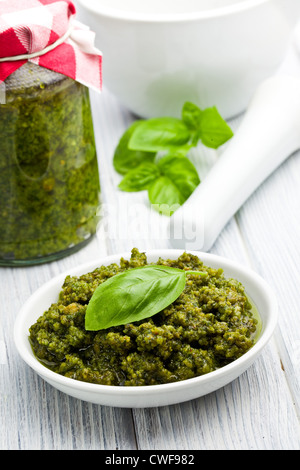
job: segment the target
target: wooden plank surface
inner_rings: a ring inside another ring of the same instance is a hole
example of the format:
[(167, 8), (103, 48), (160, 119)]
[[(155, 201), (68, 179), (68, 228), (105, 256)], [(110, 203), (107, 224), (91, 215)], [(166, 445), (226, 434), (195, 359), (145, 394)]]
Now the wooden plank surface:
[[(105, 89), (101, 96), (93, 96), (93, 101), (103, 200), (103, 220), (96, 238), (80, 252), (56, 262), (28, 268), (0, 268), (0, 424), (0, 449), (119, 449), (123, 450), (146, 449), (182, 449), (189, 450), (204, 449), (300, 449), (299, 411), (300, 349), (299, 307), (300, 265), (299, 235), (300, 167), (300, 151), (290, 157), (255, 193), (224, 229), (211, 251), (250, 266), (265, 278), (274, 289), (278, 298), (280, 313), (279, 325), (272, 340), (255, 363), (236, 380), (216, 392), (192, 401), (167, 407), (139, 409), (134, 410), (93, 405), (67, 396), (47, 384), (25, 365), (17, 353), (12, 338), (14, 320), (22, 304), (37, 288), (57, 274), (83, 262), (108, 254), (130, 251), (134, 245), (143, 250), (169, 247), (164, 224), (158, 230), (155, 224), (161, 222), (147, 205), (147, 199), (143, 193), (124, 194), (116, 189), (120, 178), (112, 168), (113, 151), (120, 135), (135, 118)], [(212, 151), (198, 149), (191, 156), (203, 179), (218, 155)], [(134, 229), (124, 227), (124, 214), (128, 214), (134, 205), (140, 206), (135, 215)], [(240, 120), (231, 123), (237, 128)]]

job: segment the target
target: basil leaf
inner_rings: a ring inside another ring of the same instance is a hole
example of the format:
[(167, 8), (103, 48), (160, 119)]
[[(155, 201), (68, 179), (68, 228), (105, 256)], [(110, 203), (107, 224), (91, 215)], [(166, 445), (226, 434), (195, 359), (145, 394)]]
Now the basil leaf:
[(130, 150), (128, 147), (128, 143), (132, 135), (135, 130), (143, 121), (138, 120), (133, 123), (126, 131), (122, 136), (115, 151), (113, 159), (113, 163), (115, 170), (119, 173), (123, 175), (127, 173), (130, 170), (136, 168), (140, 164), (144, 162), (153, 162), (155, 158), (156, 153), (150, 152), (146, 152), (137, 150)]
[(129, 141), (128, 147), (132, 150), (141, 150), (149, 152), (155, 152), (173, 149), (187, 144), (191, 136), (189, 129), (182, 120), (171, 117), (163, 117), (161, 118), (154, 118), (143, 121), (140, 124), (134, 131)]
[(138, 268), (134, 268), (113, 276), (98, 286), (95, 291), (87, 307), (85, 319), (85, 330), (96, 331), (141, 320), (150, 317), (164, 309), (177, 299), (184, 289), (186, 281), (186, 271), (165, 266), (151, 265)]
[(202, 112), (200, 108), (194, 104), (190, 102), (186, 102), (183, 106), (182, 111), (182, 117), (183, 123), (184, 121), (187, 126), (187, 127), (193, 131), (198, 131), (200, 127)]
[(216, 149), (227, 141), (233, 136), (233, 132), (226, 122), (220, 115), (216, 107), (208, 108), (201, 112), (202, 113), (200, 131), (200, 137), (203, 144), (208, 147)]
[(158, 163), (158, 166), (162, 174), (169, 177), (169, 178), (173, 183), (178, 188), (184, 199), (184, 201), (188, 198), (199, 184), (200, 180), (196, 169), (192, 162), (186, 157), (179, 156), (175, 155), (168, 155), (168, 156), (161, 158)]
[(165, 176), (161, 176), (161, 177), (151, 184), (148, 190), (148, 194), (149, 200), (153, 207), (155, 209), (162, 214), (169, 216), (171, 216), (185, 201), (180, 191), (172, 181), (172, 180)]
[(157, 179), (160, 175), (159, 169), (156, 164), (149, 162), (145, 162), (140, 165), (136, 168), (127, 172), (127, 173), (119, 185), (119, 188), (123, 191), (131, 192), (134, 191), (139, 191), (147, 189), (151, 183)]
[(181, 157), (169, 155), (161, 159), (158, 164), (162, 176), (149, 185), (148, 196), (151, 203), (156, 210), (165, 215), (171, 215), (177, 210), (179, 206), (183, 204), (193, 192), (200, 182), (198, 174), (194, 166), (187, 157)]

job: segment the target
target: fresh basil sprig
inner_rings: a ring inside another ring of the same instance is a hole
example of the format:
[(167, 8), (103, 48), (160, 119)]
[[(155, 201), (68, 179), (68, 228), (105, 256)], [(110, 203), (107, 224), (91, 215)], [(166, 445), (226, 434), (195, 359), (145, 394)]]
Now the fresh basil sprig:
[(135, 191), (148, 190), (149, 199), (155, 209), (163, 213), (170, 215), (174, 212), (175, 208), (183, 204), (199, 184), (200, 180), (196, 169), (187, 156), (190, 149), (198, 145), (199, 141), (206, 146), (215, 149), (222, 145), (234, 135), (226, 122), (220, 115), (216, 107), (212, 107), (202, 110), (192, 102), (186, 102), (183, 107), (181, 119), (170, 117), (153, 118), (146, 120), (135, 121), (122, 136), (115, 151), (113, 163), (115, 168), (120, 174), (125, 175), (119, 186), (122, 191)]
[(187, 274), (193, 274), (207, 277), (207, 273), (199, 271), (188, 271), (161, 265), (148, 265), (143, 267), (130, 269), (113, 276), (105, 281), (96, 288), (91, 298), (87, 307), (85, 319), (85, 330), (96, 331), (145, 319), (154, 315), (167, 307), (178, 298), (183, 291), (186, 283), (186, 278)]
[(167, 155), (159, 160), (155, 163), (145, 162), (141, 164), (136, 168), (128, 171), (119, 185), (119, 188), (124, 191), (135, 191), (148, 190), (148, 196), (151, 203), (157, 210), (166, 215), (171, 215), (189, 197), (200, 182), (198, 174), (194, 166), (188, 158), (175, 155)]
[(215, 106), (202, 110), (197, 106), (191, 102), (187, 102), (183, 105), (182, 114), (182, 119), (170, 117), (153, 118), (146, 120), (141, 120), (132, 133), (128, 142), (128, 150), (151, 152), (166, 151), (179, 153), (186, 155), (190, 148), (197, 145), (200, 139), (205, 146), (216, 149), (222, 145), (233, 136), (232, 130), (221, 116)]

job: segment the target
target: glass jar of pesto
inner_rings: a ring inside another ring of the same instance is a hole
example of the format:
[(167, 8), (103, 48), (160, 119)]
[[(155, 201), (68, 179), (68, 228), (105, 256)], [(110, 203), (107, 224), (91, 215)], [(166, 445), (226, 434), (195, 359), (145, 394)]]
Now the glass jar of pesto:
[(0, 106), (0, 265), (27, 265), (40, 263), (57, 259), (76, 251), (89, 241), (96, 230), (100, 191), (97, 159), (88, 88), (70, 78), (28, 62), (7, 78), (5, 82), (6, 93), (5, 103)]

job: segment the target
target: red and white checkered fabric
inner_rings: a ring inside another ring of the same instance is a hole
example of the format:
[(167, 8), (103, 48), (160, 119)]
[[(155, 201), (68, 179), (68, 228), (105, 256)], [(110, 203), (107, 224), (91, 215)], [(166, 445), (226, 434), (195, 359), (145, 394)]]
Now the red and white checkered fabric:
[[(0, 84), (11, 74), (29, 60), (34, 63), (46, 68), (65, 75), (89, 87), (100, 91), (102, 86), (102, 56), (100, 51), (94, 47), (94, 33), (87, 27), (75, 20), (76, 9), (73, 3), (67, 0), (0, 0), (0, 59), (37, 53), (37, 57), (13, 61), (9, 60), (0, 63)], [(60, 44), (49, 52), (43, 53), (46, 48), (60, 40), (66, 33), (68, 37)]]

